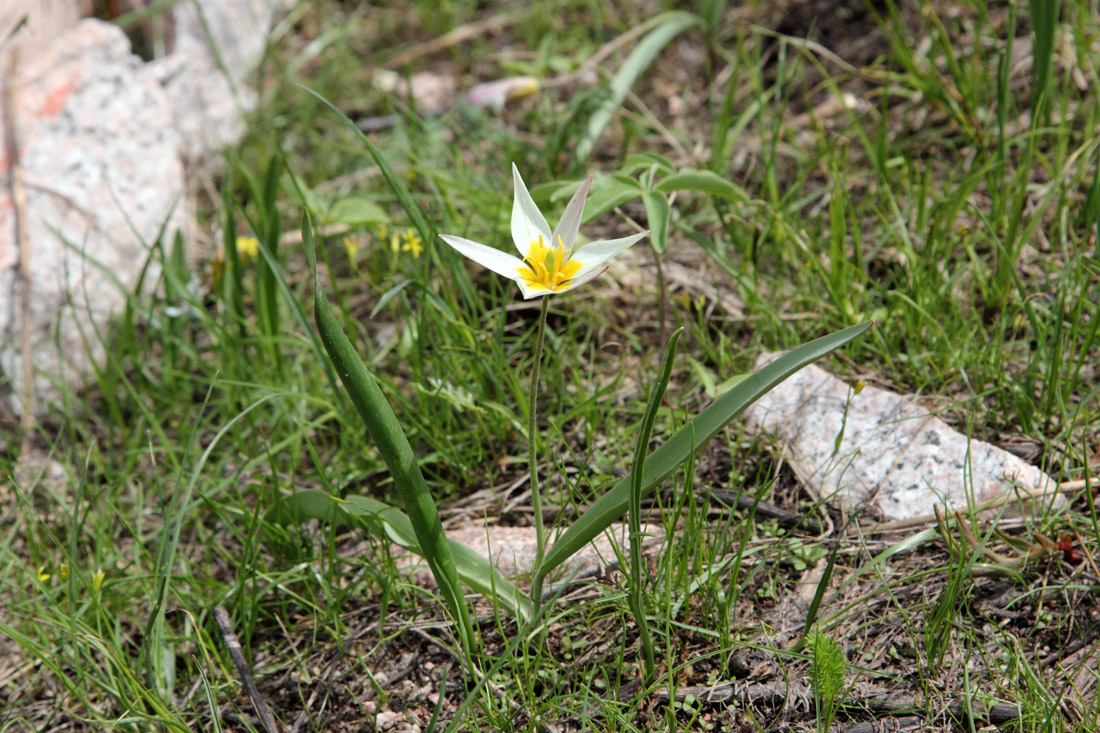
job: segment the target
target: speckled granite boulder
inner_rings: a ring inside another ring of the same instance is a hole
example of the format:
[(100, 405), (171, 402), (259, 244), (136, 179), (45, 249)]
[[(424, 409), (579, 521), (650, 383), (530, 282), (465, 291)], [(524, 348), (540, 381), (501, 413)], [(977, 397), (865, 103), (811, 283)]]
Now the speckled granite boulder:
[[(16, 57), (13, 87), (5, 90), (15, 131), (0, 118), (0, 139), (17, 141), (17, 161), (6, 154), (0, 159), (0, 367), (4, 375), (3, 398), (14, 410), (22, 410), (23, 346), (29, 346), (35, 369), (35, 390), (41, 400), (55, 397), (60, 379), (75, 383), (106, 355), (107, 316), (118, 311), (137, 282), (151, 245), (164, 227), (170, 233), (182, 226), (184, 189), (179, 136), (172, 124), (172, 111), (159, 84), (131, 52), (129, 41), (119, 28), (94, 20), (83, 20), (46, 48), (27, 49)], [(26, 205), (19, 214), (13, 205), (12, 164), (19, 165)], [(17, 225), (25, 236), (29, 291), (25, 293), (18, 277), (20, 256)], [(29, 316), (30, 330), (24, 333), (23, 314)]]
[(171, 51), (166, 57), (150, 62), (149, 67), (161, 83), (175, 112), (174, 123), (182, 135), (183, 152), (188, 159), (196, 159), (208, 152), (236, 142), (245, 132), (244, 115), (256, 106), (255, 84), (248, 79), (262, 59), (266, 48), (269, 30), (283, 10), (293, 4), (293, 0), (201, 0), (181, 3), (175, 6)]
[[(244, 131), (243, 117), (256, 103), (249, 77), (262, 57), (271, 25), (291, 0), (198, 0), (173, 6), (167, 56), (147, 64), (132, 54), (129, 40), (117, 27), (92, 19), (75, 22), (75, 13), (66, 0), (17, 0), (0, 10), (0, 25), (10, 34), (23, 17), (27, 23), (0, 52), (0, 85), (6, 113), (0, 116), (0, 402), (17, 413), (23, 410), (25, 346), (32, 358), (37, 409), (57, 397), (63, 384), (79, 389), (94, 364), (103, 361), (110, 320), (136, 286), (149, 256), (149, 247), (162, 232), (169, 239), (190, 220), (183, 167), (240, 138)], [(17, 161), (26, 205), (17, 208), (11, 170)], [(24, 287), (18, 264), (24, 256), (28, 287)], [(146, 283), (156, 282), (156, 267), (146, 273)], [(9, 156), (6, 144), (13, 139), (18, 153)], [(17, 235), (21, 228), (26, 247), (22, 256)]]

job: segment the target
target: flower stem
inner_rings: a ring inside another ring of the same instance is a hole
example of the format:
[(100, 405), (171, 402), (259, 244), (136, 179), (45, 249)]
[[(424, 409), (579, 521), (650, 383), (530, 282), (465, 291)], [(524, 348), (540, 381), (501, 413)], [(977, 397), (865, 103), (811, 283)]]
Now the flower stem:
[(542, 594), (541, 570), (546, 548), (546, 533), (543, 517), (541, 497), (539, 488), (537, 462), (536, 417), (540, 368), (548, 309), (549, 295), (544, 295), (542, 299), (533, 362), (529, 394), (528, 426), (528, 449), (531, 493), (536, 534), (536, 552), (533, 568), (532, 604), (533, 612), (532, 616), (537, 619), (541, 610)]
[(654, 247), (650, 247), (653, 253), (656, 268), (657, 280), (659, 293), (658, 310), (658, 324), (659, 328), (658, 341), (662, 349), (666, 344), (665, 336), (666, 334), (666, 312), (668, 296), (667, 293), (667, 287), (661, 263), (661, 256)]

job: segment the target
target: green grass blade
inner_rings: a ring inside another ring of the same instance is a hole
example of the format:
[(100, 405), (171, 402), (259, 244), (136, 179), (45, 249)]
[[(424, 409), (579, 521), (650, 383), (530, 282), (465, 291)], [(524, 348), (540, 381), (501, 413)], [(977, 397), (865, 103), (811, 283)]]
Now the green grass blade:
[(1032, 103), (1032, 120), (1047, 119), (1045, 110), (1049, 108), (1048, 102), (1052, 88), (1052, 76), (1055, 35), (1060, 14), (1060, 0), (1028, 0), (1033, 34)]
[(312, 224), (307, 212), (303, 219), (302, 233), (308, 261), (315, 278), (315, 317), (322, 342), (353, 403), (392, 476), (422, 552), (446, 602), (457, 622), (462, 642), (468, 652), (473, 648), (474, 635), (456, 569), (437, 509), (406, 436), (392, 409), (372, 375), (342, 329), (339, 321), (324, 295), (315, 258)]
[(716, 32), (723, 17), (724, 17), (727, 4), (726, 0), (702, 0), (699, 4), (699, 14), (706, 26), (708, 32), (712, 34)]
[(685, 30), (702, 24), (702, 20), (696, 15), (682, 11), (671, 11), (663, 16), (660, 24), (653, 30), (634, 48), (610, 83), (611, 95), (596, 111), (589, 120), (587, 128), (576, 149), (576, 157), (580, 162), (587, 159), (615, 113), (622, 105), (628, 93), (638, 78), (649, 66), (665, 46), (674, 38)]
[[(643, 472), (642, 489), (646, 494), (672, 472), (696, 449), (706, 443), (750, 404), (795, 372), (849, 342), (870, 328), (873, 322), (865, 322), (818, 339), (794, 349), (748, 377), (715, 401), (650, 455)], [(549, 550), (539, 574), (546, 575), (599, 535), (627, 511), (633, 475), (628, 475), (595, 503), (572, 525), (564, 532)]]
[(280, 164), (278, 158), (271, 158), (265, 171), (261, 189), (253, 192), (258, 198), (258, 216), (252, 225), (254, 234), (261, 246), (265, 248), (265, 256), (257, 261), (256, 276), (255, 306), (262, 347), (275, 366), (277, 375), (285, 382), (285, 369), (283, 351), (280, 347), (281, 327), (278, 296), (280, 274), (279, 253), (280, 217), (277, 207), (278, 183)]
[(307, 87), (301, 86), (305, 91), (312, 95), (340, 117), (358, 137), (380, 169), (388, 185), (413, 224), (424, 243), (435, 242), (436, 233), (423, 210), (414, 198), (402, 179), (393, 169), (377, 147), (371, 141), (344, 113), (319, 93)]
[[(277, 259), (276, 254), (269, 249), (263, 239), (258, 239), (258, 258), (264, 263), (276, 288), (290, 308), (295, 320), (303, 333), (307, 334), (311, 348), (325, 372), (327, 378), (334, 390), (334, 394), (338, 394), (336, 375), (331, 364), (324, 357), (322, 346), (313, 330), (309, 326), (309, 320), (298, 298), (287, 281), (284, 272)], [(279, 335), (268, 335), (273, 345), (279, 337)], [(269, 298), (270, 302), (274, 303), (274, 298)]]
[(231, 188), (226, 185), (223, 190), (222, 207), (224, 217), (223, 240), (223, 248), (226, 267), (223, 277), (223, 290), (226, 316), (225, 329), (234, 329), (242, 341), (247, 337), (246, 320), (243, 295), (244, 291), (239, 254), (237, 247), (236, 226)]
[[(801, 636), (793, 648), (793, 652), (799, 652), (808, 640), (810, 631), (816, 623), (819, 611), (834, 571), (837, 558), (842, 544), (838, 542), (833, 547), (829, 554), (826, 566), (821, 575), (813, 598), (806, 614), (803, 631)], [(846, 532), (849, 526), (861, 513), (857, 511), (850, 514), (844, 528)]]
[[(653, 386), (643, 416), (637, 442), (632, 473), (629, 520), (631, 557), (630, 562), (631, 570), (630, 603), (637, 625), (644, 653), (645, 681), (647, 685), (653, 682), (655, 667), (652, 638), (649, 632), (644, 599), (641, 517), (641, 504), (644, 493), (642, 482), (649, 442), (660, 405), (665, 394), (673, 366), (677, 344), (684, 331), (681, 327), (671, 335), (659, 367), (657, 380)], [(662, 194), (655, 194), (662, 199)]]
[[(1095, 257), (1100, 261), (1100, 164), (1094, 163), (1093, 179), (1086, 198), (1082, 221), (1084, 225), (1083, 237), (1086, 241), (1091, 237), (1096, 244)], [(1097, 154), (1097, 161), (1100, 161), (1100, 154)]]

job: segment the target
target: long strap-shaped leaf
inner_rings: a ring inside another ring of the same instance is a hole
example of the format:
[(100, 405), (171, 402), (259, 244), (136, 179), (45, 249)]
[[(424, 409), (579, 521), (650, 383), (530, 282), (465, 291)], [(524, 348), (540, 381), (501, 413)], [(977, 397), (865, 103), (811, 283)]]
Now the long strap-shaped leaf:
[(392, 476), (422, 552), (446, 602), (457, 621), (462, 643), (467, 651), (472, 651), (474, 638), (466, 603), (437, 509), (406, 436), (392, 409), (372, 375), (342, 329), (324, 294), (316, 264), (312, 225), (307, 211), (303, 220), (302, 233), (308, 261), (315, 278), (315, 317), (322, 342), (353, 403)]
[(701, 18), (691, 13), (680, 11), (670, 11), (653, 20), (659, 23), (634, 49), (617, 72), (610, 85), (611, 95), (591, 116), (586, 130), (576, 148), (576, 160), (583, 161), (590, 155), (603, 132), (625, 100), (635, 82), (668, 43), (683, 31), (702, 24)]
[[(750, 404), (798, 370), (847, 343), (870, 328), (874, 323), (865, 322), (803, 345), (787, 353), (745, 379), (715, 401), (650, 455), (643, 470), (642, 491), (648, 494), (662, 480), (672, 473), (693, 451), (706, 443)], [(543, 577), (594, 539), (627, 511), (629, 505), (633, 478), (632, 472), (621, 480), (563, 533), (548, 551), (538, 574)]]
[[(376, 535), (422, 557), (423, 554), (408, 516), (396, 508), (372, 498), (354, 495), (341, 499), (323, 490), (304, 490), (285, 497), (278, 501), (265, 516), (265, 521), (283, 525), (313, 519), (357, 527), (364, 527)], [(531, 617), (531, 603), (523, 593), (477, 552), (448, 538), (448, 544), (460, 578), (466, 586), (490, 599), (500, 602), (523, 622)]]

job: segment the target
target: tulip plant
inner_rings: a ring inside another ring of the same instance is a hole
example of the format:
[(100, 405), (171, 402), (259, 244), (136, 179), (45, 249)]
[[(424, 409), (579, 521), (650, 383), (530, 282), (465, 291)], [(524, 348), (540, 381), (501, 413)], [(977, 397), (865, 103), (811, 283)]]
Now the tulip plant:
[[(585, 202), (592, 180), (590, 175), (573, 196), (553, 233), (529, 193), (515, 164), (513, 164), (514, 199), (511, 220), (512, 238), (522, 260), (482, 244), (456, 236), (441, 234), (442, 239), (460, 253), (494, 272), (515, 281), (525, 299), (542, 297), (529, 392), (527, 428), (530, 483), (536, 533), (536, 553), (534, 568), (540, 568), (545, 554), (546, 536), (538, 478), (536, 447), (536, 410), (541, 357), (550, 295), (570, 291), (596, 278), (607, 269), (606, 262), (647, 235), (647, 231), (617, 239), (580, 245), (576, 241)], [(536, 616), (540, 610), (542, 597), (541, 576), (536, 574), (531, 596)]]
[[(313, 221), (307, 211), (301, 231), (308, 261), (315, 274), (315, 319), (326, 353), (392, 476), (403, 506), (396, 508), (370, 497), (347, 495), (344, 499), (322, 490), (303, 491), (283, 498), (266, 515), (270, 526), (317, 519), (358, 526), (423, 557), (436, 580), (444, 602), (455, 619), (460, 642), (471, 660), (475, 654), (475, 638), (463, 586), (483, 595), (514, 614), (529, 631), (542, 621), (542, 590), (547, 577), (630, 510), (632, 528), (639, 528), (640, 501), (723, 429), (750, 404), (799, 369), (858, 337), (873, 324), (861, 323), (800, 346), (737, 383), (647, 455), (648, 435), (670, 374), (676, 338), (671, 338), (649, 399), (631, 472), (605, 491), (546, 548), (540, 503), (535, 506), (540, 555), (532, 572), (530, 596), (496, 570), (486, 558), (446, 537), (436, 505), (399, 421), (363, 359), (347, 337), (322, 288), (316, 260)], [(540, 350), (549, 295), (569, 292), (605, 272), (607, 260), (646, 236), (646, 231), (615, 240), (580, 244), (576, 239), (592, 178), (581, 183), (553, 232), (534, 203), (517, 170), (513, 167), (515, 194), (512, 216), (512, 236), (521, 259), (461, 237), (442, 236), (451, 247), (495, 272), (515, 281), (525, 298), (543, 297), (536, 350)], [(373, 158), (424, 243), (435, 236), (423, 210), (375, 146), (334, 106), (320, 99), (350, 126)], [(537, 365), (531, 381), (532, 397), (528, 417), (532, 502), (539, 502), (534, 451), (535, 394), (538, 384)], [(633, 597), (631, 602), (636, 618), (645, 612)]]

